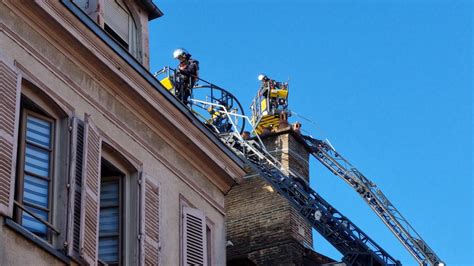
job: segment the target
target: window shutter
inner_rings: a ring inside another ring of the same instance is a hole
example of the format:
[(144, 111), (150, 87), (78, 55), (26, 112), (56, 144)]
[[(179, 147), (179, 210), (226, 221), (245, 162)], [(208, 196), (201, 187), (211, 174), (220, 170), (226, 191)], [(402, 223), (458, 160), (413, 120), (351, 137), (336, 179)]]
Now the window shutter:
[(114, 0), (106, 0), (104, 8), (104, 15), (105, 23), (124, 41), (129, 45), (129, 30), (130, 16), (128, 12)]
[(70, 135), (70, 154), (69, 160), (70, 164), (69, 175), (69, 196), (68, 230), (68, 234), (67, 238), (68, 246), (68, 254), (71, 256), (79, 256), (79, 245), (81, 210), (81, 196), (83, 179), (82, 181), (83, 154), (84, 144), (84, 123), (74, 116), (71, 120), (71, 125), (72, 129)]
[(142, 234), (140, 246), (141, 254), (141, 265), (159, 265), (159, 191), (159, 187), (155, 180), (147, 176), (147, 177), (141, 179), (141, 210), (142, 224), (141, 226)]
[(19, 119), (21, 78), (13, 66), (8, 65), (0, 56), (0, 214), (11, 217), (13, 210), (13, 201), (15, 178), (15, 172), (17, 152), (17, 143)]
[(203, 212), (197, 209), (187, 207), (183, 207), (183, 233), (184, 265), (207, 265), (207, 255), (206, 230), (205, 217)]
[(96, 265), (98, 257), (98, 229), (99, 217), (100, 179), (101, 149), (101, 138), (99, 132), (93, 124), (88, 114), (86, 114), (84, 129), (84, 137), (82, 177), (82, 188), (81, 211), (82, 209), (80, 228), (80, 256), (90, 265)]

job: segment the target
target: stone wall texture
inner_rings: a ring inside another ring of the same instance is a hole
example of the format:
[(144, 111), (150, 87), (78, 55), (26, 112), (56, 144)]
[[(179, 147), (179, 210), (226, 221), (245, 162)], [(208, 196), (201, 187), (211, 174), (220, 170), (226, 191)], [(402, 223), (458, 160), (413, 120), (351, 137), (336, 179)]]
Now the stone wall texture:
[[(240, 258), (247, 258), (259, 265), (301, 265), (303, 260), (303, 253), (304, 247), (312, 247), (312, 232), (311, 228), (285, 198), (275, 191), (271, 193), (269, 189), (270, 185), (262, 177), (250, 177), (242, 183), (232, 189), (226, 197), (226, 215), (227, 237), (234, 245), (227, 247), (228, 260)], [(266, 147), (282, 164), (284, 168), (289, 168), (309, 181), (309, 174), (308, 163), (309, 155), (302, 144), (297, 141), (289, 132), (270, 136), (264, 139)]]

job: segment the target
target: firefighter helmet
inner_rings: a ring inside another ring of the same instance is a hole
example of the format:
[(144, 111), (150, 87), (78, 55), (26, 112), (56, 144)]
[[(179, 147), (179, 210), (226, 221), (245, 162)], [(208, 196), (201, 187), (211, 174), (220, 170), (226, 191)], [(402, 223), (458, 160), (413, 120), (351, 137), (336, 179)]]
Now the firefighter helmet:
[(178, 59), (182, 57), (190, 56), (190, 55), (186, 50), (182, 48), (180, 48), (176, 49), (173, 53), (173, 57), (176, 59)]
[(258, 80), (261, 81), (263, 81), (269, 78), (265, 75), (263, 74), (261, 74), (258, 76)]

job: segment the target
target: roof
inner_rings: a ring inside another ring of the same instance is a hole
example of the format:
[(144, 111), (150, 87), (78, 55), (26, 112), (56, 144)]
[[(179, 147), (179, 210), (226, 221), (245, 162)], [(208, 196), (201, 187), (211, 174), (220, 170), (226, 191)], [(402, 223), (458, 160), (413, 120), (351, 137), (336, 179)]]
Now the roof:
[(148, 13), (148, 17), (149, 21), (160, 17), (164, 15), (164, 13), (154, 4), (152, 0), (138, 0), (138, 1), (145, 9)]

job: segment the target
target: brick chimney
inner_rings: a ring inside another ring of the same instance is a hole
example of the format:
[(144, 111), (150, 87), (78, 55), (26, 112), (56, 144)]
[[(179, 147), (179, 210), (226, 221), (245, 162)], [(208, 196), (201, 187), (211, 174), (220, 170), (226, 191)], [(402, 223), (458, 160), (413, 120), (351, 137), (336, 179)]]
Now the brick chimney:
[[(258, 176), (248, 178), (243, 182), (232, 189), (226, 197), (226, 215), (227, 239), (233, 244), (227, 246), (227, 257), (228, 265), (253, 265), (252, 262), (258, 265), (303, 265), (305, 255), (312, 246), (312, 232), (311, 228), (285, 198), (280, 195), (262, 178)], [(297, 173), (309, 182), (309, 154), (300, 140), (298, 134), (290, 127), (285, 127), (262, 138), (267, 150), (281, 162), (283, 167)], [(250, 264), (242, 264), (243, 260)]]

